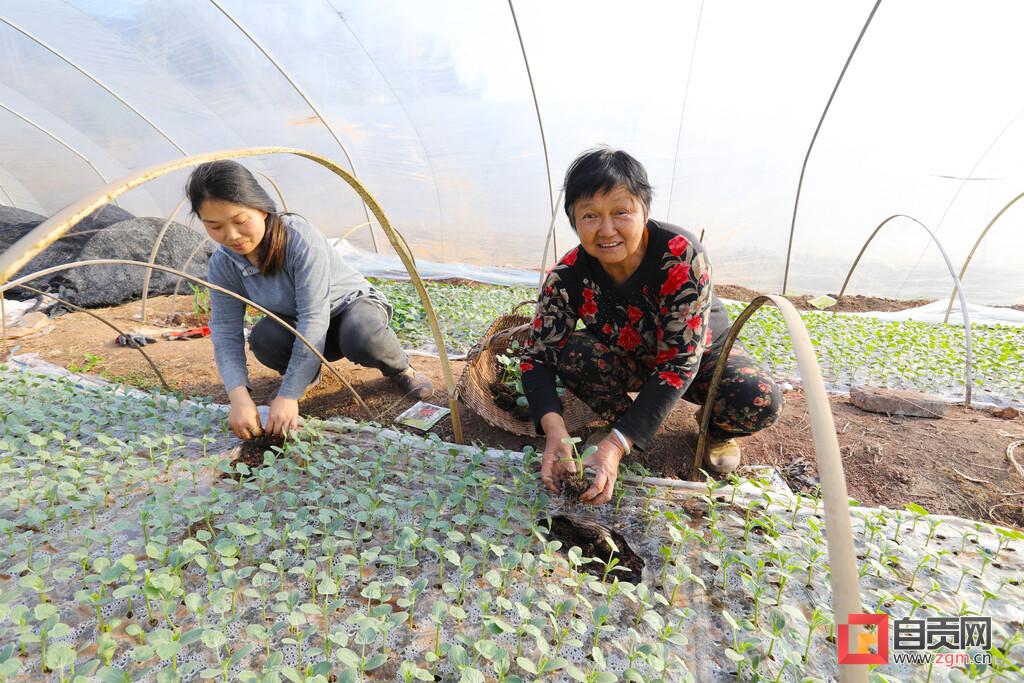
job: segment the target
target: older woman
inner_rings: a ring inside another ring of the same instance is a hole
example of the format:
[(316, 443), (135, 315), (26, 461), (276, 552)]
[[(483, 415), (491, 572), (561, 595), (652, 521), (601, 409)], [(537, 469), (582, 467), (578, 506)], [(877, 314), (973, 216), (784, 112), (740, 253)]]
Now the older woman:
[[(521, 364), (524, 387), (533, 417), (546, 437), (541, 474), (546, 487), (555, 492), (564, 476), (576, 472), (570, 447), (561, 440), (568, 436), (555, 386), (555, 376), (612, 426), (585, 464), (595, 470), (594, 482), (579, 498), (597, 505), (611, 500), (620, 460), (634, 448), (645, 449), (679, 398), (702, 405), (730, 324), (727, 312), (713, 291), (711, 268), (702, 244), (687, 230), (649, 218), (652, 190), (642, 164), (625, 152), (602, 148), (585, 152), (572, 163), (565, 178), (565, 210), (581, 244), (563, 257), (548, 275), (539, 298), (539, 312)], [(705, 467), (726, 474), (740, 465), (740, 449), (733, 437), (748, 435), (776, 422), (784, 404), (779, 387), (739, 346), (733, 347), (712, 413)], [(633, 401), (627, 393), (639, 392)]]

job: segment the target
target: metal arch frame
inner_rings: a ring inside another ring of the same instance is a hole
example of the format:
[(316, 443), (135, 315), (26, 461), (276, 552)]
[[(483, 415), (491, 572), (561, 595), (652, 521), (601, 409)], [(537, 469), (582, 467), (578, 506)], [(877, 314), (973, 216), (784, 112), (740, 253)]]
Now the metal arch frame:
[[(831, 574), (831, 587), (836, 623), (845, 623), (849, 615), (861, 612), (860, 589), (847, 489), (834, 421), (820, 370), (808, 332), (794, 306), (782, 296), (764, 295), (754, 298), (732, 324), (714, 371), (704, 405), (691, 479), (699, 473), (707, 443), (707, 433), (718, 388), (724, 372), (730, 351), (743, 326), (758, 308), (769, 302), (773, 303), (781, 312), (794, 348), (806, 398), (821, 485), (825, 514), (827, 549)], [(845, 682), (867, 682), (866, 666), (840, 666), (839, 680)]]
[(185, 274), (170, 267), (149, 263), (124, 259), (95, 259), (64, 264), (45, 269), (6, 283), (0, 286), (0, 294), (14, 287), (19, 287), (33, 279), (54, 273), (94, 265), (125, 265), (138, 266), (172, 273), (206, 286), (218, 292), (229, 296), (257, 309), (286, 329), (311, 350), (329, 370), (351, 391), (359, 404), (372, 420), (376, 417), (355, 390), (312, 343), (292, 326), (272, 312), (241, 295), (197, 277)]
[[(1003, 214), (1019, 200), (1024, 197), (1024, 191), (1005, 204), (993, 217), (979, 235), (966, 258), (959, 272), (959, 277), (961, 281), (965, 278), (966, 272), (978, 247), (994, 224), (1001, 218)], [(957, 290), (955, 288), (950, 297), (944, 317), (943, 323), (947, 325), (951, 312)]]
[(788, 282), (788, 277), (795, 231), (795, 224), (803, 182), (809, 158), (815, 142), (835, 96), (850, 64), (882, 0), (876, 0), (874, 5), (865, 22), (852, 48), (828, 99), (811, 139), (801, 167), (791, 221), (790, 232), (788, 241), (783, 283), (781, 294), (785, 295)]
[(133, 112), (183, 155), (187, 156), (187, 152), (160, 127), (144, 114), (98, 78), (55, 48), (4, 16), (0, 16), (0, 21), (6, 24), (62, 60), (70, 66), (93, 82), (123, 105)]
[(963, 290), (961, 281), (954, 270), (951, 260), (934, 232), (917, 219), (905, 214), (895, 214), (882, 221), (873, 231), (861, 249), (848, 272), (837, 298), (841, 299), (854, 272), (868, 246), (883, 227), (891, 221), (897, 218), (905, 218), (917, 224), (926, 231), (939, 250), (945, 262), (955, 286), (955, 291), (959, 295), (964, 323), (964, 331), (966, 352), (965, 367), (965, 405), (970, 408), (972, 399), (973, 377), (973, 360), (971, 328), (966, 296)]
[[(422, 302), (438, 350), (452, 414), (452, 423), (455, 440), (461, 443), (463, 439), (461, 422), (458, 412), (455, 382), (440, 328), (428, 294), (416, 268), (414, 258), (398, 232), (393, 227), (378, 203), (357, 178), (330, 159), (309, 151), (285, 147), (258, 147), (218, 151), (178, 159), (139, 170), (68, 206), (29, 232), (0, 255), (0, 283), (7, 282), (14, 273), (83, 218), (103, 204), (108, 203), (120, 195), (153, 179), (184, 168), (224, 158), (240, 158), (273, 154), (290, 154), (308, 159), (333, 172), (353, 188), (376, 217), (394, 249), (404, 264)], [(152, 265), (155, 269), (168, 271), (168, 267)]]
[(70, 151), (87, 164), (100, 179), (105, 186), (109, 181), (92, 161), (77, 149), (66, 142), (49, 130), (19, 112), (0, 102), (0, 108), (5, 110), (46, 135)]
[[(388, 78), (378, 65), (351, 26), (345, 19), (341, 12), (336, 9), (330, 0), (326, 0), (327, 4), (334, 11), (345, 26), (389, 89), (405, 115), (420, 144), (429, 167), (434, 182), (436, 199), (439, 215), (439, 221), (443, 231), (445, 224), (444, 214), (435, 167), (425, 144), (422, 134), (402, 100)], [(372, 224), (372, 221), (367, 221), (366, 225)]]
[[(551, 206), (552, 222), (557, 209), (554, 201), (553, 184), (548, 149), (538, 101), (524, 44), (512, 0), (508, 0), (509, 7), (524, 61), (537, 118), (542, 144), (545, 162), (549, 195), (549, 202)], [(558, 254), (557, 238), (552, 230), (551, 237), (555, 253)]]
[[(219, 10), (271, 63), (306, 103), (324, 126), (342, 151), (349, 166), (353, 177), (357, 177), (353, 162), (347, 149), (334, 129), (319, 108), (284, 68), (242, 24), (216, 0), (209, 0), (211, 4)], [(371, 225), (370, 232), (375, 252), (379, 253), (376, 238)], [(369, 209), (364, 201), (363, 209), (368, 222), (371, 218)]]
[[(169, 216), (164, 223), (156, 238), (148, 259), (148, 264), (154, 264), (164, 237), (169, 228), (187, 200), (187, 197), (183, 197)], [(151, 281), (152, 269), (146, 269), (142, 286), (141, 303), (141, 322), (145, 324), (147, 316), (147, 308), (148, 294)]]

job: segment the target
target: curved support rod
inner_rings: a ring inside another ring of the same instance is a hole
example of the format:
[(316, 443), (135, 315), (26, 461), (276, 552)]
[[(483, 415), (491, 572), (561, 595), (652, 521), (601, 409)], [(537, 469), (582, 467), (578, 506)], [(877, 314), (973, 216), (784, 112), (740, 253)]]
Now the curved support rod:
[[(39, 295), (45, 296), (74, 311), (84, 313), (92, 317), (113, 330), (119, 336), (125, 334), (122, 330), (96, 313), (69, 302), (61, 298), (25, 284), (21, 284), (16, 286)], [(169, 392), (173, 391), (162, 374), (153, 361), (141, 346), (132, 346), (141, 354), (156, 375), (164, 389)]]
[[(147, 263), (153, 264), (155, 263), (159, 249), (166, 233), (188, 198), (182, 198), (165, 222), (158, 234), (156, 238)], [(145, 324), (147, 316), (147, 304), (149, 288), (153, 270), (148, 267), (145, 271), (141, 297), (141, 322)]]
[[(0, 283), (5, 282), (31, 259), (99, 206), (152, 179), (180, 169), (223, 158), (240, 158), (282, 153), (297, 155), (317, 163), (338, 175), (358, 193), (364, 203), (375, 216), (406, 268), (423, 304), (438, 352), (446, 385), (451, 412), (454, 437), (460, 444), (463, 438), (457, 403), (455, 382), (442, 334), (428, 294), (416, 268), (412, 254), (377, 202), (357, 179), (342, 167), (329, 159), (309, 151), (284, 147), (256, 147), (212, 152), (179, 159), (140, 170), (68, 206), (28, 233), (0, 255)], [(162, 271), (166, 267), (152, 266)]]
[(834, 98), (849, 66), (882, 0), (876, 0), (852, 48), (829, 97), (813, 134), (803, 161), (799, 178), (792, 216), (785, 264), (783, 285), (781, 294), (785, 295), (788, 283), (788, 277), (795, 231), (795, 225), (802, 185), (810, 155), (817, 137)]
[(376, 222), (371, 220), (355, 225), (350, 228), (342, 235), (340, 239), (345, 239), (354, 232), (358, 229), (367, 226), (371, 226)]
[(918, 220), (908, 215), (898, 214), (887, 217), (877, 226), (862, 247), (848, 273), (836, 299), (841, 299), (854, 272), (868, 246), (881, 229), (891, 221), (897, 218), (905, 218), (917, 224), (926, 231), (939, 250), (945, 262), (951, 277), (954, 282), (955, 290), (959, 296), (964, 324), (964, 332), (966, 352), (964, 378), (965, 388), (965, 405), (970, 408), (972, 400), (973, 372), (972, 335), (966, 296), (963, 290), (960, 278), (956, 275), (950, 258), (935, 234), (931, 230)]
[[(768, 302), (774, 303), (781, 312), (795, 351), (809, 414), (825, 512), (826, 534), (835, 623), (846, 623), (849, 615), (861, 612), (860, 587), (846, 485), (836, 432), (828, 398), (810, 338), (799, 314), (790, 302), (780, 296), (766, 295), (754, 298), (731, 326), (712, 378), (704, 405), (693, 470), (694, 475), (698, 474), (706, 444), (706, 436), (719, 384), (724, 372), (729, 353), (742, 327), (758, 308)], [(839, 677), (842, 682), (867, 682), (867, 674), (865, 665), (840, 667)]]
[(22, 286), (26, 282), (50, 274), (92, 265), (123, 265), (144, 267), (174, 274), (236, 299), (262, 312), (290, 332), (313, 352), (336, 378), (351, 391), (359, 405), (364, 409), (371, 420), (376, 417), (354, 389), (309, 340), (288, 323), (267, 309), (241, 295), (197, 277), (189, 275), (173, 268), (152, 263), (121, 259), (95, 259), (64, 264), (41, 270), (18, 279), (6, 283), (0, 286), (0, 294), (15, 286)]
[(271, 184), (279, 198), (283, 214), (289, 212), (287, 203), (279, 185), (271, 176), (263, 172), (258, 173), (267, 180)]
[[(557, 210), (553, 197), (553, 184), (547, 144), (537, 97), (525, 48), (512, 0), (508, 0), (509, 7), (524, 61), (536, 114), (541, 138), (545, 162), (550, 206), (553, 220)], [(554, 251), (558, 253), (557, 240), (552, 231), (551, 236), (554, 246)]]
[(89, 166), (105, 186), (109, 181), (92, 161), (77, 149), (66, 142), (46, 128), (4, 104), (0, 102), (0, 107), (46, 135), (71, 152)]
[[(194, 248), (180, 267), (179, 270), (186, 271), (194, 258), (207, 242), (212, 242), (207, 236), (205, 240), (201, 240)], [(174, 290), (172, 295), (171, 306), (171, 318), (174, 314), (176, 309), (176, 299), (179, 293), (180, 285), (183, 280), (181, 276), (176, 281)]]
[[(548, 250), (549, 246), (555, 247), (555, 254), (554, 258), (558, 259), (557, 246), (553, 244), (553, 239), (555, 232), (556, 214), (552, 212), (552, 215), (542, 254), (542, 260), (540, 266), (540, 270), (538, 290), (542, 288), (547, 276), (547, 268)], [(557, 202), (560, 204), (564, 195), (564, 188), (561, 187)], [(538, 306), (540, 299), (538, 296)]]
[[(1024, 191), (1013, 198), (999, 210), (982, 231), (975, 242), (965, 260), (959, 273), (959, 277), (962, 283), (968, 267), (978, 247), (989, 231), (1008, 209), (1014, 205), (1019, 200), (1024, 197)], [(957, 290), (955, 287), (949, 300), (943, 321), (944, 325), (948, 323)]]
[(0, 353), (6, 354), (8, 350), (8, 338), (6, 312), (6, 300), (0, 293), (0, 339), (2, 339), (2, 347), (0, 347)]
[(7, 199), (10, 206), (14, 208), (17, 208), (16, 204), (11, 196), (4, 186), (0, 183), (0, 190)]
[(1, 21), (31, 40), (60, 59), (94, 83), (139, 117), (184, 156), (188, 153), (154, 122), (122, 97), (110, 87), (80, 65), (76, 63), (56, 49), (5, 17), (0, 16)]
[[(311, 98), (298, 84), (285, 69), (256, 38), (229, 12), (224, 8), (218, 0), (210, 0), (211, 4), (225, 16), (266, 58), (304, 101), (323, 125), (342, 152), (354, 178), (357, 175), (350, 154), (332, 125), (327, 118)], [(371, 228), (371, 236), (375, 252), (379, 252), (375, 236)], [(370, 212), (368, 206), (364, 203), (364, 212), (368, 221), (370, 220)]]
[[(379, 66), (346, 19), (343, 13), (337, 10), (332, 2), (328, 0), (328, 4), (345, 26), (394, 97), (396, 102), (403, 112), (410, 126), (417, 137), (432, 176), (435, 192), (435, 198), (437, 205), (439, 226), (442, 232), (442, 245), (445, 226), (445, 220), (435, 165), (428, 151), (421, 132), (403, 101), (383, 70)], [(372, 225), (372, 221), (368, 221), (365, 225)], [(372, 238), (372, 226), (370, 230)]]
[(673, 158), (672, 172), (670, 181), (667, 207), (665, 217), (666, 221), (671, 220), (671, 211), (678, 164), (678, 159), (689, 90), (698, 42), (705, 0), (701, 0), (698, 11), (690, 57), (685, 81), (676, 141)]

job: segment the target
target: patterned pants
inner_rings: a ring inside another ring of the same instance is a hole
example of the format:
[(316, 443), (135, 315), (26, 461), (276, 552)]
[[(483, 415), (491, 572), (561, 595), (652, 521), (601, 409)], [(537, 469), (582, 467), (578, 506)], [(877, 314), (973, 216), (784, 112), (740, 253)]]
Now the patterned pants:
[[(627, 393), (639, 391), (652, 372), (639, 363), (635, 356), (617, 354), (585, 330), (577, 330), (571, 335), (567, 344), (561, 351), (556, 371), (563, 384), (601, 417), (615, 423), (633, 403)], [(718, 438), (749, 435), (773, 424), (781, 415), (784, 402), (781, 388), (737, 342), (731, 350), (712, 410), (709, 433)], [(702, 356), (698, 372), (682, 398), (691, 403), (704, 405), (718, 355), (713, 351)]]

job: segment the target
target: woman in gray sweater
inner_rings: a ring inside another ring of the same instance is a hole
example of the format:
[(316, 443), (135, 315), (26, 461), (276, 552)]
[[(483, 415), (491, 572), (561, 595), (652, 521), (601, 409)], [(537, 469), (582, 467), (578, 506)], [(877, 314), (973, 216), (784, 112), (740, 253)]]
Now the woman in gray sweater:
[[(330, 246), (325, 237), (298, 214), (278, 213), (274, 202), (246, 168), (234, 161), (222, 160), (199, 165), (188, 179), (187, 190), (193, 213), (201, 219), (209, 237), (219, 245), (208, 262), (208, 281), (244, 296), (284, 318), (331, 361), (344, 357), (363, 366), (376, 368), (396, 382), (403, 392), (425, 400), (433, 391), (429, 380), (409, 366), (409, 360), (389, 325), (392, 310), (386, 299), (378, 292)], [(299, 339), (268, 317), (254, 325), (249, 336), (250, 349), (259, 361), (283, 375), (282, 383), (269, 408), (266, 432), (284, 435), (298, 424), (298, 401), (320, 374), (320, 361)], [(262, 431), (259, 415), (250, 394), (243, 333), (245, 306), (240, 300), (212, 291), (210, 325), (218, 369), (231, 403), (229, 423), (236, 436), (246, 439), (258, 437)]]

